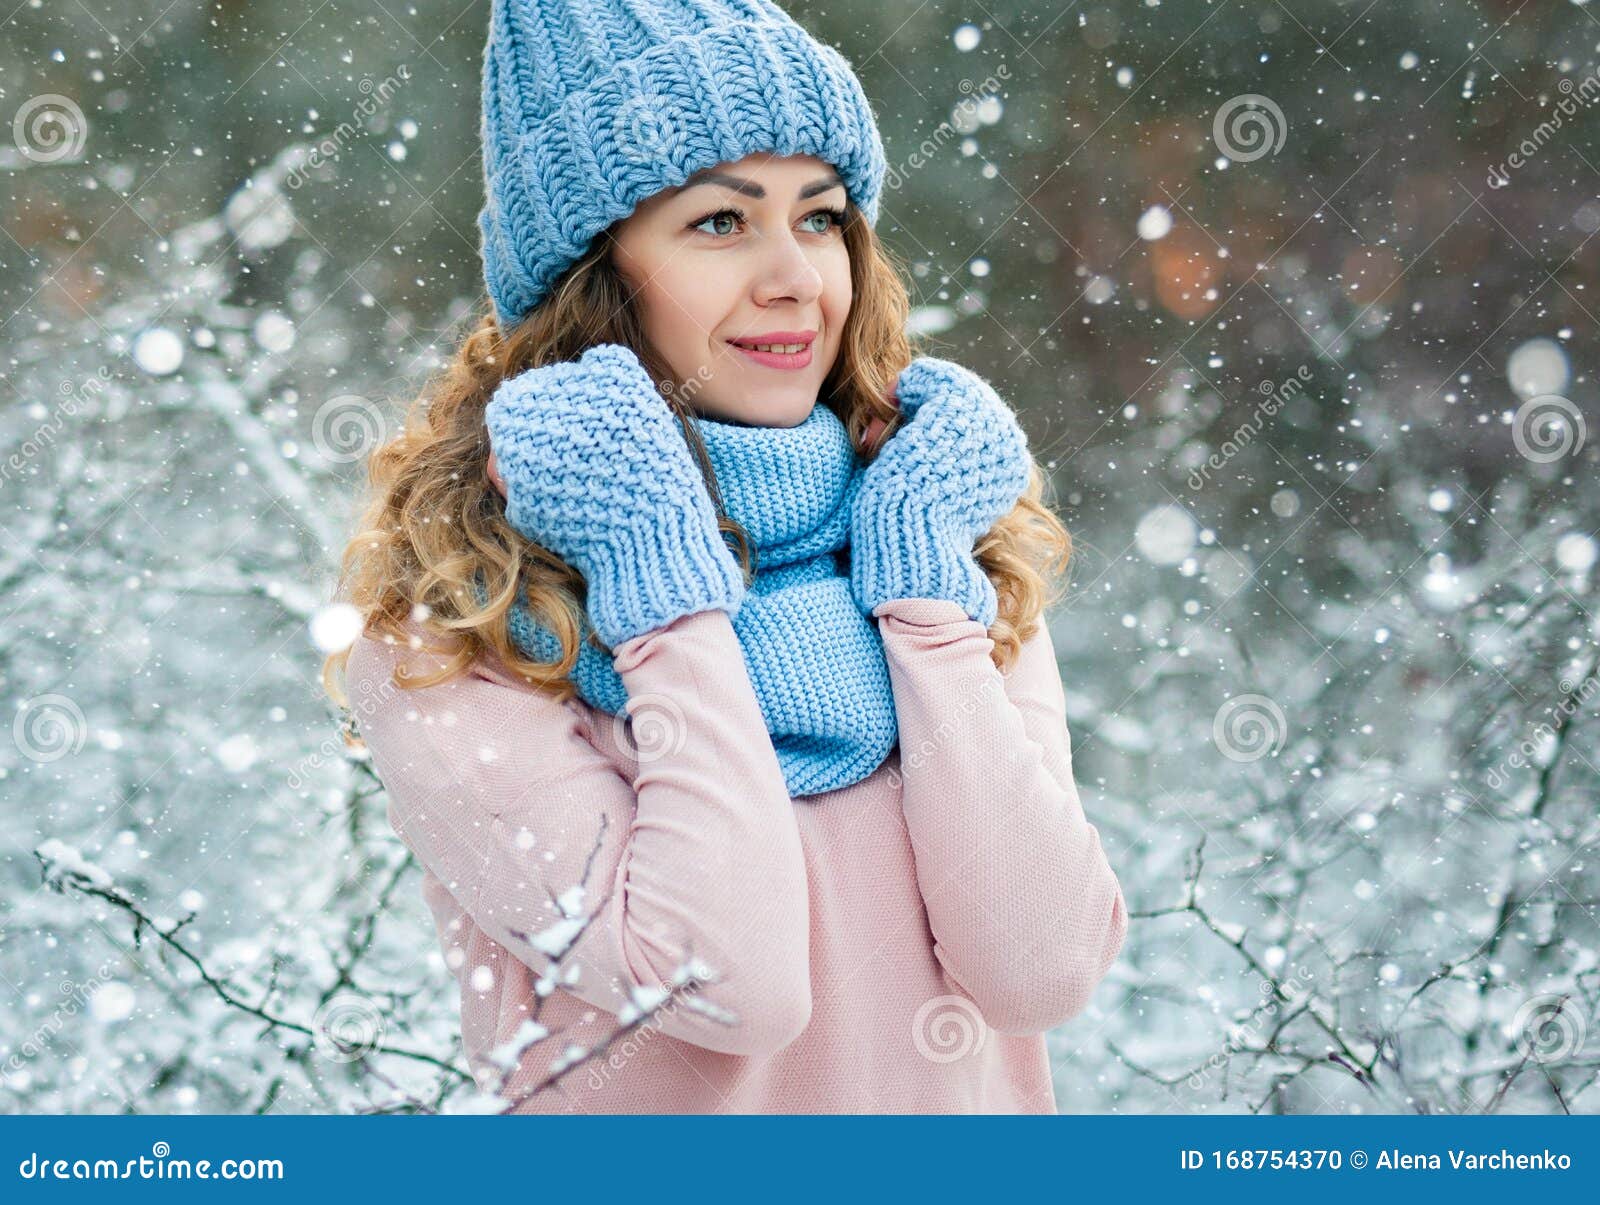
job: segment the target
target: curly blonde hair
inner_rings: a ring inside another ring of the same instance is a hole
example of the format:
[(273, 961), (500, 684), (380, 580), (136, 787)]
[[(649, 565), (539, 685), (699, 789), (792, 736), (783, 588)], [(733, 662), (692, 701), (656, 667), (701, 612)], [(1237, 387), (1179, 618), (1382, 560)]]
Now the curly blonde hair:
[[(401, 688), (421, 688), (451, 679), (488, 651), (531, 685), (564, 701), (576, 690), (568, 678), (578, 657), (586, 587), (580, 574), (554, 553), (527, 540), (507, 523), (502, 496), (488, 475), (489, 439), (483, 415), (499, 384), (531, 368), (576, 358), (595, 343), (620, 343), (632, 349), (663, 388), (749, 580), (753, 572), (749, 537), (726, 515), (691, 409), (645, 337), (632, 293), (612, 263), (610, 229), (572, 266), (535, 310), (508, 332), (501, 329), (487, 303), (450, 364), (409, 408), (402, 431), (376, 448), (367, 461), (369, 492), (359, 530), (345, 548), (335, 598), (357, 608), (365, 635), (414, 645), (418, 628), (439, 640), (428, 649), (445, 659), (434, 674), (396, 673)], [(853, 296), (837, 360), (818, 398), (840, 417), (863, 458), (870, 460), (894, 432), (900, 414), (889, 396), (901, 370), (920, 352), (905, 329), (910, 303), (899, 265), (852, 202), (847, 204), (843, 232), (852, 272)], [(1036, 461), (1025, 496), (975, 544), (975, 557), (996, 587), (999, 617), (989, 630), (995, 665), (1006, 670), (1063, 586), (1072, 543), (1065, 527), (1043, 500), (1047, 478)], [(529, 659), (511, 641), (507, 620), (520, 592), (531, 618), (558, 637), (562, 656), (552, 663)], [(341, 680), (349, 647), (324, 659), (322, 685), (342, 709), (350, 705)]]

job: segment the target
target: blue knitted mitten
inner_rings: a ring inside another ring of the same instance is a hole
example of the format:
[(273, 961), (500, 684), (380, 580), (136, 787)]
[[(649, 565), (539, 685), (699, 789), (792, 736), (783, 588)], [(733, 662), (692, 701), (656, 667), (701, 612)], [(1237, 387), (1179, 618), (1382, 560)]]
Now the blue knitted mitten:
[(1032, 463), (1025, 434), (1011, 410), (984, 379), (955, 363), (932, 357), (918, 357), (901, 372), (897, 386), (900, 409), (909, 418), (865, 469), (851, 517), (851, 584), (857, 603), (869, 615), (881, 602), (900, 597), (935, 598), (956, 602), (987, 628), (995, 622), (999, 605), (994, 587), (971, 553), (977, 540), (1011, 510), (1028, 486)]
[(585, 350), (579, 358), (526, 371), (498, 386), (484, 416), (507, 496), (506, 519), (521, 535), (559, 555), (582, 574), (587, 584), (589, 616), (600, 639), (610, 648), (686, 614), (717, 608), (735, 615), (746, 591), (739, 565), (718, 530), (715, 509), (676, 419), (633, 350), (618, 344), (602, 344)]

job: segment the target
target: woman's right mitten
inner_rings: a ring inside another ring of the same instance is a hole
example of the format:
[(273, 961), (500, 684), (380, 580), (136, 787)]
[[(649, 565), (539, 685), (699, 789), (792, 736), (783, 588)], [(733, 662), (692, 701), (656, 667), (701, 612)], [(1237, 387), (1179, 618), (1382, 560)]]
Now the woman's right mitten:
[(525, 371), (498, 386), (484, 413), (491, 445), (505, 488), (507, 521), (522, 535), (562, 557), (586, 578), (590, 619), (601, 640), (610, 648), (686, 614), (715, 608), (735, 614), (746, 592), (741, 569), (718, 529), (715, 509), (674, 415), (633, 351), (619, 344), (601, 344), (585, 350), (579, 358)]

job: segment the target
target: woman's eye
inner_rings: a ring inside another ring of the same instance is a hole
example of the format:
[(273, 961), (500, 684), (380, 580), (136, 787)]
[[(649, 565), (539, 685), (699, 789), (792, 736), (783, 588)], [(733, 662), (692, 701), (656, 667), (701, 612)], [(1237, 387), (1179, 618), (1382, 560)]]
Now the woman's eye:
[[(719, 237), (734, 234), (745, 219), (745, 214), (738, 210), (729, 208), (713, 213), (693, 224), (692, 229)], [(844, 211), (823, 209), (807, 215), (802, 221), (809, 233), (825, 234), (834, 228), (842, 228), (844, 220)]]
[(725, 221), (733, 224), (729, 228), (716, 230), (707, 230), (706, 233), (721, 234), (731, 234), (742, 216), (733, 210), (725, 210), (709, 215), (696, 224), (694, 228), (702, 231), (708, 223), (717, 223)]

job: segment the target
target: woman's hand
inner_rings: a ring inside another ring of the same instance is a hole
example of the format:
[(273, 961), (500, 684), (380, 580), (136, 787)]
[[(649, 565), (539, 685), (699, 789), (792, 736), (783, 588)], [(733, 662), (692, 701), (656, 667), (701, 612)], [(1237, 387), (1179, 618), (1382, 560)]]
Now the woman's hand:
[(588, 584), (588, 610), (597, 634), (610, 648), (683, 615), (716, 608), (736, 613), (745, 589), (741, 570), (718, 530), (714, 507), (675, 417), (635, 353), (620, 344), (602, 344), (586, 350), (579, 359), (531, 369), (501, 384), (484, 412), (491, 443), (490, 475), (505, 495), (507, 520), (520, 534), (562, 557), (582, 574)]
[(867, 467), (852, 509), (851, 581), (857, 603), (869, 616), (880, 603), (902, 596), (953, 600), (987, 628), (994, 623), (999, 609), (994, 587), (971, 553), (976, 541), (1011, 509), (1027, 488), (1033, 466), (1025, 435), (1014, 415), (985, 380), (957, 364), (932, 357), (918, 357), (900, 373), (896, 387), (900, 408), (909, 419)]

